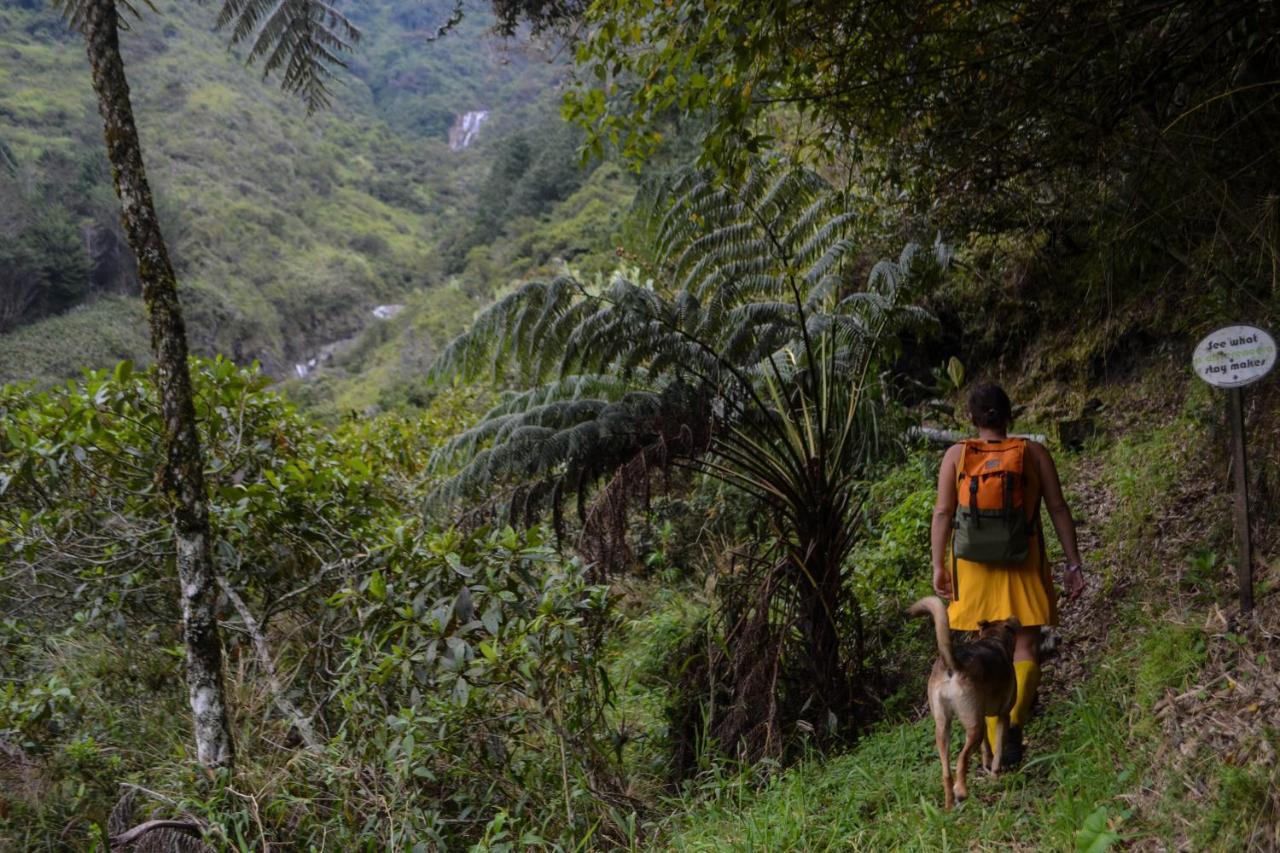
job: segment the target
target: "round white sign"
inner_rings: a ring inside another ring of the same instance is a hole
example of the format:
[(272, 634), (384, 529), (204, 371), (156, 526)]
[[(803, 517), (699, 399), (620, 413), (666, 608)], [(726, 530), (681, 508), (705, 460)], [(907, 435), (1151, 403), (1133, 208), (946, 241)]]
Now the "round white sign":
[(1260, 379), (1271, 370), (1276, 360), (1277, 346), (1270, 334), (1264, 330), (1253, 326), (1238, 325), (1220, 328), (1203, 339), (1197, 346), (1193, 355), (1193, 368), (1199, 377), (1214, 386), (1227, 388), (1244, 386)]

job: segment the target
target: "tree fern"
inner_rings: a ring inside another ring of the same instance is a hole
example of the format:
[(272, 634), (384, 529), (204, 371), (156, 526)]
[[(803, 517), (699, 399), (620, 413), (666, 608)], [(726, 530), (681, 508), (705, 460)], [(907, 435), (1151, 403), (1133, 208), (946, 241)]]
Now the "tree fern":
[[(456, 472), (436, 494), (439, 499), (514, 490), (524, 480), (502, 446), (522, 426), (538, 427), (511, 449), (535, 475), (564, 481), (560, 495), (570, 495), (582, 481), (577, 452), (601, 475), (610, 473), (593, 463), (609, 454), (590, 453), (581, 436), (598, 434), (616, 448), (618, 429), (626, 432), (636, 450), (674, 429), (692, 426), (683, 412), (662, 409), (674, 423), (636, 422), (624, 428), (630, 409), (622, 403), (629, 389), (659, 396), (673, 382), (694, 387), (717, 406), (712, 424), (697, 424), (697, 432), (721, 432), (738, 422), (775, 421), (778, 414), (762, 395), (765, 384), (785, 374), (794, 382), (796, 370), (781, 371), (779, 353), (791, 352), (790, 365), (808, 365), (814, 357), (805, 336), (830, 338), (831, 370), (854, 370), (861, 352), (873, 352), (879, 336), (925, 316), (901, 300), (904, 283), (933, 273), (947, 260), (941, 246), (925, 252), (909, 245), (898, 260), (877, 263), (865, 290), (853, 291), (847, 272), (859, 220), (845, 198), (808, 171), (757, 169), (736, 194), (695, 172), (645, 191), (635, 212), (650, 245), (639, 247), (651, 261), (656, 281), (638, 281), (634, 270), (594, 290), (568, 277), (529, 284), (495, 303), (442, 352), (427, 376), (431, 382), (487, 380), (519, 390), (484, 416), (479, 425), (437, 451), (436, 465)], [(595, 433), (583, 430), (582, 419), (606, 422), (611, 429)], [(566, 444), (557, 439), (560, 430), (572, 430), (579, 439)], [(484, 457), (467, 460), (484, 448)]]
[(644, 192), (632, 217), (650, 280), (631, 270), (594, 289), (568, 278), (527, 285), (483, 311), (472, 327), (447, 347), (429, 373), (432, 383), (488, 378), (507, 391), (478, 424), (438, 449), (432, 463), (447, 475), (434, 500), (496, 502), (509, 518), (530, 517), (549, 508), (559, 523), (560, 501), (576, 494), (583, 531), (578, 547), (602, 564), (626, 554), (623, 530), (629, 501), (646, 496), (652, 468), (678, 464), (708, 474), (753, 497), (771, 522), (777, 560), (759, 587), (769, 606), (744, 608), (742, 631), (756, 637), (733, 665), (736, 713), (719, 716), (716, 738), (739, 743), (775, 725), (740, 709), (765, 706), (747, 694), (769, 680), (758, 668), (774, 664), (750, 656), (767, 646), (776, 657), (798, 636), (799, 649), (788, 665), (801, 668), (805, 697), (796, 707), (826, 709), (818, 729), (843, 726), (856, 703), (853, 679), (862, 659), (860, 630), (842, 630), (851, 607), (842, 571), (859, 533), (855, 481), (883, 444), (877, 362), (901, 330), (928, 317), (909, 302), (912, 285), (937, 274), (948, 260), (945, 248), (908, 246), (896, 260), (876, 263), (863, 287), (855, 287), (849, 273), (862, 223), (845, 198), (810, 172), (759, 168), (735, 191), (692, 173)]

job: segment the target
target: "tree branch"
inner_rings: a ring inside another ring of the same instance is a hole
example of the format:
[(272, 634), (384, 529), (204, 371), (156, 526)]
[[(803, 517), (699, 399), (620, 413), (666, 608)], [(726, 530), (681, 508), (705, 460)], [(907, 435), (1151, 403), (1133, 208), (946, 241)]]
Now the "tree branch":
[(203, 838), (203, 830), (200, 824), (193, 821), (160, 819), (147, 821), (134, 827), (123, 833), (111, 836), (109, 839), (112, 849), (124, 848), (152, 830), (166, 828), (190, 833), (199, 838)]
[(219, 574), (217, 581), (239, 615), (252, 639), (259, 660), (278, 709), (294, 726), (308, 749), (315, 751), (322, 747), (312, 724), (311, 718), (303, 713), (287, 696), (284, 687), (277, 674), (270, 648), (258, 622), (242, 598), (225, 578)]

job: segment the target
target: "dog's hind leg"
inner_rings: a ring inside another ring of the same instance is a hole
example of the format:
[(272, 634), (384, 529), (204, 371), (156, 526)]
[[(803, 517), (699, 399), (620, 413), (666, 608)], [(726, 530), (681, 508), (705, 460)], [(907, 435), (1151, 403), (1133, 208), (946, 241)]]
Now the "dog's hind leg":
[(954, 804), (953, 783), (949, 758), (951, 723), (950, 718), (935, 711), (935, 737), (941, 763), (944, 792), (944, 806), (945, 810), (951, 810)]
[(975, 715), (976, 719), (962, 719), (965, 728), (966, 736), (965, 743), (958, 757), (955, 786), (955, 797), (957, 801), (962, 801), (967, 798), (967, 786), (966, 782), (969, 757), (974, 748), (979, 746), (985, 736), (985, 723), (981, 716)]
[(997, 717), (996, 728), (996, 740), (993, 746), (994, 753), (992, 762), (990, 768), (993, 775), (999, 773), (1001, 766), (1001, 760), (1004, 748), (1004, 743), (1010, 723), (1008, 714), (1002, 714)]

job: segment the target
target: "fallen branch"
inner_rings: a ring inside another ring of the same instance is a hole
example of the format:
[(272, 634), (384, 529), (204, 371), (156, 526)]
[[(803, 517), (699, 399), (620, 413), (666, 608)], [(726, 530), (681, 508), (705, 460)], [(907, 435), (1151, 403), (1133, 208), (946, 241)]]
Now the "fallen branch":
[(113, 848), (123, 848), (135, 841), (143, 835), (157, 829), (168, 828), (193, 834), (198, 838), (202, 837), (203, 831), (200, 825), (192, 821), (158, 819), (160, 820), (150, 820), (136, 826), (123, 833), (109, 837), (109, 842)]
[(277, 708), (294, 726), (308, 749), (319, 750), (321, 746), (310, 717), (304, 714), (287, 696), (275, 668), (270, 648), (258, 622), (241, 597), (224, 576), (218, 576), (217, 581), (236, 610), (252, 640), (261, 666), (265, 674)]
[[(941, 446), (954, 444), (973, 436), (964, 432), (956, 430), (949, 430), (920, 426), (907, 429), (908, 436), (914, 438), (921, 438), (933, 444)], [(1011, 434), (1010, 438), (1024, 438), (1042, 444), (1047, 440), (1043, 434)]]

